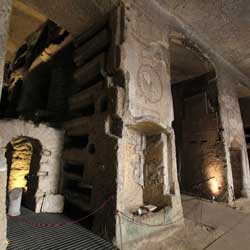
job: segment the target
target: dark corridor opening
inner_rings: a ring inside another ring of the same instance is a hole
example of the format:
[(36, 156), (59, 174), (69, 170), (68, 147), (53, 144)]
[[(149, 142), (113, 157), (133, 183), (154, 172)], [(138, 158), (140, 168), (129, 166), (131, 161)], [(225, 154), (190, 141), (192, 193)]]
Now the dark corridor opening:
[(173, 40), (170, 47), (171, 69), (171, 81), (174, 110), (174, 122), (173, 126), (175, 131), (176, 143), (177, 164), (179, 183), (182, 194), (185, 194), (197, 196), (212, 200), (222, 200), (226, 199), (227, 186), (225, 179), (225, 154), (223, 144), (221, 137), (217, 84), (216, 73), (214, 67), (197, 48), (193, 48), (190, 41), (181, 41), (177, 43)]
[(177, 160), (180, 186), (183, 193), (194, 194), (209, 199), (220, 199), (226, 191), (224, 188), (224, 166), (223, 162), (224, 156), (224, 151), (219, 129), (219, 118), (216, 82), (211, 74), (207, 74), (200, 77), (178, 83), (172, 86), (172, 90), (174, 101), (174, 106), (175, 118), (174, 127), (176, 134)]

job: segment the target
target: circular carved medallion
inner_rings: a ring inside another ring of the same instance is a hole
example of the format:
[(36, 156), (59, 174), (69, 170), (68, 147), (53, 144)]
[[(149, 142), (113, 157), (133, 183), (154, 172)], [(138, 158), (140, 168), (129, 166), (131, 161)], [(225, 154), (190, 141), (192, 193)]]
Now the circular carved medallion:
[(163, 88), (161, 80), (159, 75), (153, 67), (149, 65), (142, 65), (139, 70), (137, 79), (141, 92), (145, 99), (151, 103), (157, 103), (161, 100), (163, 92)]

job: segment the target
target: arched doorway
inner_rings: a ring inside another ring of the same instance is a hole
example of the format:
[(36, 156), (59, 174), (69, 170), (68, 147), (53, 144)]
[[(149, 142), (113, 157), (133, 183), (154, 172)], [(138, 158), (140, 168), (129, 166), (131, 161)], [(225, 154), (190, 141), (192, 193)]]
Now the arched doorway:
[(227, 173), (225, 169), (225, 152), (223, 139), (221, 132), (220, 118), (216, 72), (213, 65), (198, 48), (185, 38), (173, 38), (170, 47), (171, 69), (171, 79), (174, 108), (174, 126), (176, 137), (176, 144), (178, 171), (179, 180), (182, 193), (190, 194), (213, 200), (223, 201), (227, 199)]
[(6, 146), (6, 151), (5, 156), (7, 160), (8, 176), (7, 186), (8, 192), (7, 197), (9, 197), (9, 193), (13, 191), (16, 188), (23, 189), (22, 200), (22, 205), (34, 211), (35, 210), (36, 202), (35, 196), (38, 186), (38, 172), (40, 167), (40, 163), (42, 148), (42, 146), (39, 140), (29, 137), (24, 136), (20, 136), (12, 139)]

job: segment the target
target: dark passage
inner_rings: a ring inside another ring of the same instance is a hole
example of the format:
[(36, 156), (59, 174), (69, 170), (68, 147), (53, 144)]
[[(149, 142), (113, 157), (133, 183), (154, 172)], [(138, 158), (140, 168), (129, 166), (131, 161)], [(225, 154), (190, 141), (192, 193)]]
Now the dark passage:
[(223, 145), (220, 134), (220, 128), (216, 81), (211, 77), (211, 73), (206, 75), (172, 85), (174, 104), (175, 119), (174, 123), (174, 127), (176, 135), (177, 159), (178, 168), (181, 191), (185, 193), (194, 194), (209, 199), (214, 199), (222, 201), (225, 197), (226, 187), (224, 165), (225, 153), (223, 149)]

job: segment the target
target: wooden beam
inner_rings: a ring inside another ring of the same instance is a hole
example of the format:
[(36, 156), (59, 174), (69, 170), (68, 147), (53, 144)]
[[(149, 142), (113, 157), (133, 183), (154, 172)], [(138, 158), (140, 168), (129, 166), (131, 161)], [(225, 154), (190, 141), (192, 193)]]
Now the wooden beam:
[(17, 9), (25, 14), (34, 18), (41, 22), (45, 22), (47, 19), (47, 17), (43, 15), (29, 6), (18, 0), (14, 0), (13, 3), (13, 7)]

